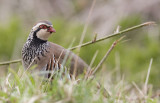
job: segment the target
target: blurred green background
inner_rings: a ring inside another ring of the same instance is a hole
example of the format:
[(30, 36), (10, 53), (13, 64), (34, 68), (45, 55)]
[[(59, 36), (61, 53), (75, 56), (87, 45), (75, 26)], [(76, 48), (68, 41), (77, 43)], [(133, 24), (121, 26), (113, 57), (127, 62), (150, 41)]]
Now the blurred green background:
[[(160, 86), (160, 24), (159, 26), (160, 18), (160, 12), (157, 12), (160, 7), (160, 0), (150, 0), (144, 5), (138, 0), (130, 1), (126, 1), (120, 0), (121, 2), (117, 0), (113, 1), (109, 0), (97, 0), (91, 16), (89, 21), (89, 25), (87, 31), (84, 42), (92, 40), (95, 34), (98, 33), (98, 38), (105, 36), (114, 32), (119, 24), (121, 30), (148, 21), (155, 21), (158, 25), (145, 27), (127, 33), (125, 40), (127, 41), (119, 43), (116, 47), (111, 53), (103, 65), (103, 69), (106, 73), (106, 74), (115, 70), (118, 68), (120, 74), (125, 76), (125, 79), (130, 82), (134, 81), (138, 84), (144, 84), (147, 73), (149, 65), (150, 59), (153, 58), (153, 62), (150, 76), (149, 80), (149, 84), (153, 84), (154, 89), (158, 89)], [(33, 25), (40, 20), (48, 20), (52, 22), (55, 29), (56, 29), (56, 33), (52, 35), (49, 40), (62, 46), (68, 48), (73, 42), (73, 46), (78, 45), (92, 2), (92, 0), (71, 0), (67, 1), (63, 0), (52, 0), (54, 1), (46, 0), (38, 0), (41, 2), (37, 2), (30, 0), (25, 1), (25, 0), (20, 1), (16, 0), (11, 1), (7, 0), (2, 0), (0, 3), (0, 14), (1, 12), (0, 21), (0, 62), (17, 59), (21, 58), (21, 49), (27, 38)], [(89, 65), (96, 51), (99, 51), (95, 61), (93, 67), (96, 66), (103, 57), (113, 42), (115, 40), (119, 37), (115, 37), (110, 39), (91, 45), (81, 48), (80, 57), (84, 59)], [(0, 75), (4, 75), (7, 71), (8, 66), (0, 66), (1, 71)], [(14, 70), (20, 66), (18, 65), (12, 67)], [(116, 71), (111, 75), (115, 75), (116, 80)]]

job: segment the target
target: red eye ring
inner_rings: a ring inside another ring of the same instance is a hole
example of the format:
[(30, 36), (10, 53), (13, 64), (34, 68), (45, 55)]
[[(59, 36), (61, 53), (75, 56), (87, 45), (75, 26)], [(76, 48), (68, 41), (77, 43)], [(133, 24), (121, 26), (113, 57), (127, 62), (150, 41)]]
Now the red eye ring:
[(40, 25), (39, 27), (42, 29), (47, 29), (47, 26), (45, 25)]

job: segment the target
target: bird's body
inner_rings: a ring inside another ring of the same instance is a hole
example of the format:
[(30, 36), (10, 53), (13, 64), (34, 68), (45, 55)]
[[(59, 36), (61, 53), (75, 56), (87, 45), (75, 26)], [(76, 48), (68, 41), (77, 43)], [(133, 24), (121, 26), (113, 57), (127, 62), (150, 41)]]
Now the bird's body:
[[(72, 52), (68, 50), (67, 50), (61, 46), (51, 42), (47, 41), (52, 32), (56, 32), (55, 31), (53, 28), (51, 23), (47, 21), (42, 21), (32, 28), (31, 32), (28, 38), (26, 43), (24, 45), (22, 51), (22, 62), (25, 69), (26, 69), (32, 65), (36, 64), (36, 69), (41, 70), (53, 70), (56, 68), (61, 68), (63, 62), (67, 62), (65, 61), (68, 60), (70, 60), (70, 72), (72, 75), (74, 70), (75, 64), (76, 61), (77, 63), (76, 68), (77, 66), (77, 73), (82, 73), (84, 70), (84, 68), (88, 68), (88, 65), (79, 57)], [(66, 57), (66, 60), (65, 59)]]

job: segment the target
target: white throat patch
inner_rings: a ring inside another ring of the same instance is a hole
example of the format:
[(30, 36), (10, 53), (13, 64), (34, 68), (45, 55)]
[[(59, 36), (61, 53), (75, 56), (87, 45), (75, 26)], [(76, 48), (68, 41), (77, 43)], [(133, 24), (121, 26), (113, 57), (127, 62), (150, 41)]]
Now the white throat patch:
[[(37, 33), (36, 35), (39, 39), (44, 40), (48, 40), (48, 39), (51, 34), (50, 32), (47, 32), (47, 29), (40, 29)], [(44, 23), (39, 23), (35, 25), (32, 29), (32, 31), (36, 31), (39, 27), (39, 26), (44, 24), (44, 25), (48, 26), (52, 26)]]
[(40, 29), (37, 33), (36, 35), (39, 39), (44, 40), (48, 40), (48, 39), (51, 34), (50, 32), (47, 32), (47, 29)]

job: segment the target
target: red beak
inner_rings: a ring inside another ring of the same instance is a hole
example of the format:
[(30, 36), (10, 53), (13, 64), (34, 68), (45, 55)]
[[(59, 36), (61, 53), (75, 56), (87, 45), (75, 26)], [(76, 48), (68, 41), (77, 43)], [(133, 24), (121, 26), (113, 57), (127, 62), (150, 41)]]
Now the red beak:
[(53, 27), (49, 27), (47, 31), (51, 33), (55, 33), (56, 31)]

